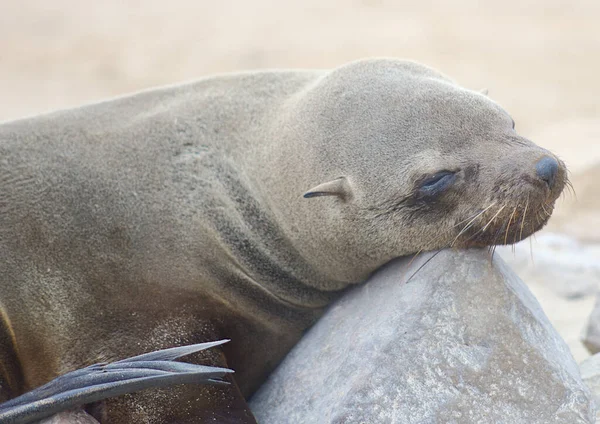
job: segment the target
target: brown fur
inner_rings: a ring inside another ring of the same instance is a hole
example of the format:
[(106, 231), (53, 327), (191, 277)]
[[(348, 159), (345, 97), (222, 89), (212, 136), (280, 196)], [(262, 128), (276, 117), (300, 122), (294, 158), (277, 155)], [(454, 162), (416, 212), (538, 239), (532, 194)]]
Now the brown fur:
[[(253, 422), (245, 401), (341, 289), (365, 280), (374, 270), (392, 258), (425, 250), (516, 242), (546, 223), (554, 202), (564, 187), (567, 175), (561, 162), (556, 185), (548, 189), (535, 175), (535, 162), (549, 153), (515, 133), (510, 116), (485, 95), (462, 88), (435, 71), (416, 63), (387, 59), (359, 61), (331, 71), (267, 71), (212, 77), (190, 84), (149, 91), (85, 107), (3, 124), (0, 128), (0, 276), (3, 325), (0, 332), (3, 396), (13, 397), (67, 371), (98, 361), (109, 361), (157, 349), (224, 338), (233, 339), (220, 351), (203, 352), (190, 360), (235, 368), (235, 384), (229, 388), (187, 386), (153, 390), (109, 400), (103, 411), (110, 423), (223, 422)], [(443, 170), (457, 172), (454, 184), (434, 201), (423, 201), (417, 189), (425, 177)]]

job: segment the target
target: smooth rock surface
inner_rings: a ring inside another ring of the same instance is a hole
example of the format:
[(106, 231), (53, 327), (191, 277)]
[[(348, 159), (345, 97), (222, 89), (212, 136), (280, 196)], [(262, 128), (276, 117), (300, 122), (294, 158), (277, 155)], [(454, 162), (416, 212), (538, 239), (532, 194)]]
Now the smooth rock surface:
[(551, 325), (534, 297), (520, 279), (497, 256), (492, 263), (486, 251), (442, 251), (416, 272), (432, 254), (422, 255), (410, 264), (408, 259), (395, 261), (374, 275), (368, 283), (351, 291), (331, 307), (325, 315), (306, 335), (252, 399), (251, 405), (260, 424), (309, 423), (528, 423), (594, 423), (595, 410), (591, 394), (581, 381), (579, 370), (566, 345)]
[[(537, 298), (546, 312), (552, 324), (568, 345), (576, 361), (580, 362), (591, 355), (582, 342), (582, 329), (586, 324), (594, 307), (596, 296), (600, 289), (600, 243), (581, 241), (567, 233), (555, 232), (544, 229), (531, 238), (512, 246), (499, 246), (496, 250), (509, 265), (527, 285)], [(600, 328), (595, 337), (600, 344)]]

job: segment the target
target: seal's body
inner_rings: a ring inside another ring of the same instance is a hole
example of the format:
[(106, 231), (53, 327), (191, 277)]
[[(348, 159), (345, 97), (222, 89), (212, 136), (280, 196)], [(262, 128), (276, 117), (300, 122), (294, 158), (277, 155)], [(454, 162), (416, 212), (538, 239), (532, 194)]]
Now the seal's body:
[(363, 281), (378, 267), (393, 258), (424, 250), (518, 242), (544, 225), (567, 179), (563, 164), (546, 151), (515, 134), (511, 117), (485, 95), (461, 88), (429, 68), (410, 62), (380, 59), (352, 63), (332, 71), (268, 71), (221, 76), (1, 125), (0, 132), (0, 334), (1, 396), (8, 399), (43, 383), (62, 373), (96, 362), (115, 360), (156, 349), (225, 338), (233, 340), (219, 351), (195, 357), (193, 361), (234, 368), (237, 387), (188, 386), (150, 391), (111, 400), (96, 415), (112, 423), (147, 422), (254, 422), (244, 402), (335, 296), (348, 285)]

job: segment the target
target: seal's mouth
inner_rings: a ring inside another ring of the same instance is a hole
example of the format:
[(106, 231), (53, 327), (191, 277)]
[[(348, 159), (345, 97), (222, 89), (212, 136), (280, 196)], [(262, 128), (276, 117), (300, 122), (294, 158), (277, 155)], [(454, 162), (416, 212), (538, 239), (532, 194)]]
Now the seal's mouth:
[(553, 211), (556, 198), (553, 198), (546, 202), (533, 202), (527, 201), (523, 204), (513, 206), (501, 205), (495, 202), (458, 225), (459, 231), (452, 245), (453, 247), (464, 248), (514, 244), (528, 237), (543, 228), (549, 220)]
[[(536, 178), (532, 178), (526, 175), (503, 191), (503, 196), (496, 195), (495, 199), (490, 200), (490, 204), (476, 212), (456, 225), (457, 234), (451, 246), (463, 248), (514, 244), (528, 237), (543, 228), (550, 219), (556, 201), (566, 188), (573, 192), (572, 186), (567, 177), (564, 165), (558, 160), (548, 160), (544, 158), (537, 163), (542, 165)], [(545, 172), (547, 163), (555, 165), (553, 172)]]
[(474, 225), (465, 230), (454, 245), (462, 248), (479, 247), (514, 244), (528, 237), (543, 228), (547, 223), (551, 215), (553, 209), (553, 205), (547, 205), (537, 211), (521, 209), (516, 207), (511, 210), (508, 214), (498, 214), (492, 217), (483, 225)]

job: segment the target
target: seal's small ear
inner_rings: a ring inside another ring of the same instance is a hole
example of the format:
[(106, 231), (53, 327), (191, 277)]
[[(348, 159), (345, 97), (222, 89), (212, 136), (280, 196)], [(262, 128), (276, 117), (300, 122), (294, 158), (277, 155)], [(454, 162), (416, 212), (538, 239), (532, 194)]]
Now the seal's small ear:
[(324, 196), (336, 196), (342, 199), (346, 199), (350, 198), (352, 194), (351, 189), (345, 177), (342, 177), (323, 183), (307, 191), (303, 196), (304, 198), (308, 198)]
[(479, 90), (480, 93), (486, 96), (488, 96), (489, 92), (490, 91), (486, 88)]

